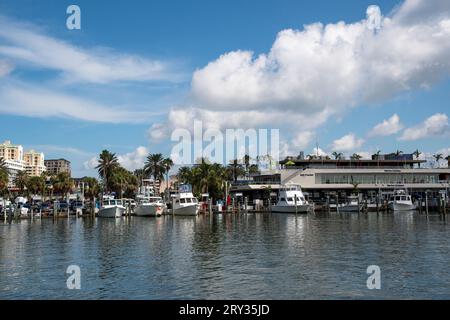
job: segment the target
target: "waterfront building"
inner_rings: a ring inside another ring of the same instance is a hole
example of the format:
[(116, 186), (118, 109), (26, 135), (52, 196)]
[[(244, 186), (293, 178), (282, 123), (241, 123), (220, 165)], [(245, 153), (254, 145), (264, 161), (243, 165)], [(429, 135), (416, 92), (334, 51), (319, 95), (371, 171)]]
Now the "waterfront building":
[(71, 162), (65, 159), (50, 159), (48, 160), (44, 160), (44, 164), (48, 173), (52, 175), (56, 175), (60, 173), (67, 173), (71, 176)]
[(23, 159), (23, 147), (20, 145), (15, 145), (11, 143), (12, 142), (7, 140), (0, 144), (0, 157), (4, 159), (9, 173), (9, 178), (8, 187), (10, 188), (14, 187), (14, 180), (18, 172), (25, 170), (25, 163)]
[(356, 192), (367, 198), (373, 198), (380, 194), (388, 194), (399, 189), (406, 189), (410, 192), (419, 196), (426, 192), (436, 195), (443, 191), (448, 192), (450, 188), (450, 168), (423, 168), (419, 166), (427, 161), (415, 160), (407, 155), (396, 158), (391, 155), (383, 157), (374, 157), (369, 160), (340, 159), (335, 160), (325, 157), (317, 157), (309, 159), (302, 159), (298, 157), (289, 157), (280, 162), (280, 169), (266, 171), (258, 176), (254, 176), (251, 181), (239, 181), (233, 184), (230, 190), (232, 194), (238, 194), (251, 200), (264, 198), (269, 190), (274, 195), (283, 184), (295, 184), (300, 185), (310, 199), (324, 199), (330, 194), (340, 195), (344, 197)]
[(46, 171), (46, 168), (44, 164), (44, 154), (39, 152), (36, 152), (35, 150), (32, 150), (25, 152), (23, 157), (25, 164), (25, 169), (28, 175), (31, 176), (39, 176), (44, 172)]

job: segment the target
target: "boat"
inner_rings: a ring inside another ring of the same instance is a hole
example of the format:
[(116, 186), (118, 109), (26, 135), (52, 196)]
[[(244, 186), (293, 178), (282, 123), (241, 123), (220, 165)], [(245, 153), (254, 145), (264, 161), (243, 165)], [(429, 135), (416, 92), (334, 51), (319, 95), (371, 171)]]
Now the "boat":
[(123, 205), (123, 204), (122, 200), (118, 199), (104, 199), (98, 212), (98, 217), (114, 218), (118, 218), (122, 216), (124, 213), (126, 209)]
[(163, 214), (164, 208), (165, 206), (161, 197), (149, 196), (151, 197), (145, 197), (139, 198), (138, 202), (135, 209), (134, 210), (134, 214), (137, 216), (160, 216)]
[(348, 197), (346, 202), (340, 205), (339, 206), (339, 210), (345, 212), (359, 212), (363, 210), (362, 205), (359, 201), (359, 197), (357, 195), (353, 195)]
[(183, 216), (197, 216), (199, 213), (199, 209), (200, 207), (198, 201), (194, 196), (189, 185), (181, 185), (178, 193), (174, 195), (173, 201), (173, 205), (172, 210), (174, 215)]
[(279, 213), (306, 213), (310, 210), (310, 206), (308, 202), (305, 198), (302, 191), (300, 186), (296, 185), (288, 185), (281, 187), (278, 196), (277, 204), (272, 206), (272, 212)]
[(404, 190), (397, 190), (391, 197), (388, 203), (388, 206), (390, 210), (395, 211), (406, 211), (415, 210), (417, 206), (413, 204), (411, 195), (410, 195)]

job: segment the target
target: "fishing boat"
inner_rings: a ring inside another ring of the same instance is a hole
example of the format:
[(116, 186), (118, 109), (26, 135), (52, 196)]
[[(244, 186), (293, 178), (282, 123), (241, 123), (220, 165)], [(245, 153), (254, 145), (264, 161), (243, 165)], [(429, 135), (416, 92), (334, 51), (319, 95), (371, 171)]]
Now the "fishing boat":
[(163, 213), (165, 205), (161, 197), (149, 196), (151, 197), (143, 197), (139, 199), (136, 207), (134, 211), (135, 215), (138, 216), (161, 216)]
[(113, 218), (117, 218), (121, 217), (124, 213), (126, 209), (123, 205), (123, 204), (122, 200), (118, 199), (111, 199), (105, 198), (102, 202), (101, 206), (98, 212), (98, 217)]
[(404, 190), (397, 190), (391, 197), (388, 203), (388, 206), (390, 210), (395, 211), (407, 211), (414, 210), (416, 209), (416, 205), (412, 203), (412, 197)]
[(359, 200), (359, 198), (357, 195), (353, 195), (348, 197), (346, 202), (340, 205), (339, 206), (339, 210), (345, 212), (359, 212), (363, 210), (362, 205)]
[(172, 210), (174, 215), (183, 216), (197, 216), (199, 213), (199, 203), (197, 199), (193, 195), (191, 187), (188, 185), (181, 185), (178, 193), (174, 197), (173, 202), (173, 206)]
[(306, 200), (304, 196), (300, 186), (296, 185), (286, 185), (281, 188), (278, 195), (278, 199), (276, 205), (272, 205), (272, 212), (279, 213), (307, 213), (310, 209), (310, 205)]

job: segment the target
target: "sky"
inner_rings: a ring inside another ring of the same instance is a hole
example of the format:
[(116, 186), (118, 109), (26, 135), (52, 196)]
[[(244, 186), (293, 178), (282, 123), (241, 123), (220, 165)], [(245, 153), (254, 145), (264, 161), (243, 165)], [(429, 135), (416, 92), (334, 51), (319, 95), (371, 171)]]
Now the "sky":
[[(4, 0), (0, 2), (0, 140), (7, 140), (45, 153), (46, 158), (65, 158), (71, 161), (74, 176), (95, 175), (96, 156), (104, 149), (115, 152), (123, 166), (130, 170), (141, 167), (147, 154), (159, 152), (169, 156), (175, 143), (170, 134), (178, 129), (193, 130), (194, 119), (202, 122), (205, 129), (252, 128), (279, 128), (281, 156), (317, 152), (330, 154), (334, 151), (350, 154), (356, 152), (366, 157), (379, 150), (383, 152), (421, 150), (425, 159), (437, 152), (449, 155), (450, 47), (450, 2), (446, 0), (367, 1), (363, 0), (325, 1), (189, 0), (149, 1), (127, 0), (52, 1)], [(69, 30), (66, 25), (67, 7), (75, 3), (81, 10), (81, 29)]]

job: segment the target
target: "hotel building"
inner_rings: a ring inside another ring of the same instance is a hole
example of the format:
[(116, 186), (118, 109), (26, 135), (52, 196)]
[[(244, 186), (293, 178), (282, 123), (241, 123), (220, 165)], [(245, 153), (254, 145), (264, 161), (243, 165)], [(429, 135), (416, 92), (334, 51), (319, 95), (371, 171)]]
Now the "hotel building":
[(44, 172), (46, 171), (46, 168), (44, 164), (44, 154), (42, 153), (36, 152), (35, 150), (31, 150), (29, 151), (24, 153), (25, 169), (28, 175), (31, 176), (39, 176)]
[(44, 154), (31, 150), (27, 152), (24, 152), (23, 147), (19, 145), (12, 144), (11, 141), (4, 141), (0, 146), (0, 157), (4, 158), (7, 167), (9, 171), (9, 179), (8, 188), (14, 188), (14, 180), (16, 176), (19, 171), (26, 171), (28, 175), (33, 176), (38, 176), (42, 174), (46, 169), (44, 163)]
[(70, 177), (71, 173), (71, 162), (65, 159), (50, 159), (48, 160), (44, 160), (44, 164), (48, 173), (52, 175), (56, 175), (60, 173), (68, 173)]
[(9, 180), (8, 187), (13, 187), (13, 182), (18, 172), (25, 170), (25, 163), (23, 159), (24, 154), (23, 151), (23, 147), (20, 145), (15, 145), (10, 142), (12, 141), (4, 141), (0, 146), (0, 157), (4, 159), (7, 167), (9, 171)]

